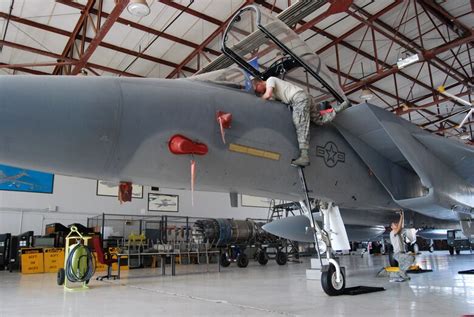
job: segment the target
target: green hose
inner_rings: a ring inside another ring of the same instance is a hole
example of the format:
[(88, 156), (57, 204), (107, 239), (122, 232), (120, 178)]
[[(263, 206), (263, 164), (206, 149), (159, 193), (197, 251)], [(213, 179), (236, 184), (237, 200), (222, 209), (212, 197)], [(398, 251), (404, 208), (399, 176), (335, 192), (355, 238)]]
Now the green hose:
[(94, 261), (92, 253), (89, 248), (81, 244), (77, 244), (70, 247), (70, 251), (66, 263), (65, 272), (67, 279), (71, 282), (87, 282), (91, 279), (95, 272), (95, 268)]

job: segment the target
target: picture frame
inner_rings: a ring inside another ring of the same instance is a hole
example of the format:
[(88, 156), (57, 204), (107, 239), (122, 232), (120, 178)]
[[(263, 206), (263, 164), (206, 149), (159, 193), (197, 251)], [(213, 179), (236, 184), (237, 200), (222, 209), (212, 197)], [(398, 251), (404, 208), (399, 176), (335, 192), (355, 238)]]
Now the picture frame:
[[(97, 180), (96, 195), (99, 196), (114, 197), (118, 197), (119, 185), (113, 182), (106, 181), (102, 180)], [(143, 199), (143, 187), (142, 185), (132, 184), (132, 199)]]
[(263, 197), (254, 196), (242, 194), (241, 197), (241, 206), (244, 207), (248, 207), (267, 208), (267, 209), (270, 207), (272, 199)]
[(162, 194), (154, 193), (148, 193), (148, 211), (171, 212), (179, 212), (179, 195)]
[(273, 200), (275, 205), (289, 203), (292, 201), (288, 201), (279, 199), (273, 199), (264, 197), (254, 196), (242, 194), (241, 197), (241, 206), (244, 207), (265, 208), (270, 208)]
[(54, 184), (54, 174), (19, 168), (0, 164), (0, 190), (6, 191), (27, 192), (32, 193), (53, 194)]

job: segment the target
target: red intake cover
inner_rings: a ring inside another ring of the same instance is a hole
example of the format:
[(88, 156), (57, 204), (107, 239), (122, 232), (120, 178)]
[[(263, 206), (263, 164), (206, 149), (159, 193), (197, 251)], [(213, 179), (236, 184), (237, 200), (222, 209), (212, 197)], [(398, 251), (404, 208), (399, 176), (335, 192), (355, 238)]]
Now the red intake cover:
[(176, 155), (188, 154), (203, 155), (208, 154), (208, 149), (207, 145), (202, 143), (196, 142), (182, 135), (176, 134), (170, 138), (169, 144), (169, 148), (170, 152)]
[(231, 113), (227, 113), (220, 111), (219, 110), (216, 114), (216, 118), (219, 123), (219, 121), (220, 119), (223, 127), (223, 128), (227, 129), (231, 127), (232, 119), (232, 115)]

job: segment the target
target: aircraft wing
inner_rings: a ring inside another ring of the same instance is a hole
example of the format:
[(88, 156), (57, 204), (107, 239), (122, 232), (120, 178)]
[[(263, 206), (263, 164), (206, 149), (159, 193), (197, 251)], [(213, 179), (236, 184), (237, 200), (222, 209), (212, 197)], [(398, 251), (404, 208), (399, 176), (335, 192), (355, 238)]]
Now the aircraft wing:
[[(294, 25), (327, 3), (326, 0), (309, 1), (301, 0), (286, 9), (276, 16), (276, 17), (290, 27)], [(259, 31), (255, 31), (237, 44), (241, 49), (246, 48), (241, 52), (244, 54), (248, 53), (257, 48), (264, 42), (266, 41), (265, 34)], [(197, 74), (200, 74), (222, 69), (231, 66), (234, 62), (229, 58), (223, 54), (201, 69)]]

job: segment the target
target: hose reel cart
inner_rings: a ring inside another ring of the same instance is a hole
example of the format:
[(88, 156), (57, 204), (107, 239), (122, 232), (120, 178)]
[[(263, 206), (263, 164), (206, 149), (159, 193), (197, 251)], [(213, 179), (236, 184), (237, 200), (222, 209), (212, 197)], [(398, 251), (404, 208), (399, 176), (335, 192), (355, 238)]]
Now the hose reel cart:
[[(65, 237), (65, 258), (64, 269), (60, 269), (57, 274), (57, 285), (64, 285), (65, 290), (71, 290), (88, 289), (87, 285), (95, 272), (95, 262), (94, 257), (88, 245), (89, 241), (92, 237), (81, 234), (78, 230), (76, 226), (71, 226), (71, 232)], [(71, 283), (82, 283), (82, 286), (73, 288)]]

